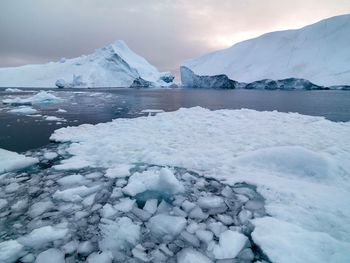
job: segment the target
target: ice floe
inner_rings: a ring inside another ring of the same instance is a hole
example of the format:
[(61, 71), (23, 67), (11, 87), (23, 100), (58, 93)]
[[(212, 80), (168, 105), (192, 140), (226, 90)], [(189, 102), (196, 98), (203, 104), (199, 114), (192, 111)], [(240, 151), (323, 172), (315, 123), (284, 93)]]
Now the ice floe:
[[(243, 182), (257, 187), (257, 191), (249, 187), (241, 187), (230, 193), (226, 188), (220, 198), (233, 194), (234, 198), (223, 206), (214, 207), (222, 201), (208, 198), (213, 194), (202, 195), (206, 198), (197, 203), (191, 200), (175, 209), (169, 209), (178, 215), (186, 215), (193, 220), (209, 220), (217, 213), (226, 215), (217, 217), (217, 221), (208, 224), (210, 230), (218, 238), (232, 227), (231, 222), (235, 225), (248, 224), (253, 232), (253, 239), (267, 256), (273, 258), (278, 254), (277, 262), (304, 262), (304, 251), (314, 251), (316, 262), (329, 262), (333, 255), (340, 262), (350, 255), (350, 208), (348, 204), (350, 185), (349, 179), (350, 171), (350, 123), (335, 123), (320, 117), (303, 116), (295, 113), (261, 112), (250, 110), (227, 110), (211, 111), (197, 107), (190, 109), (181, 109), (175, 112), (159, 114), (153, 117), (143, 117), (131, 120), (116, 120), (107, 124), (85, 125), (57, 130), (52, 136), (52, 140), (71, 143), (65, 151), (72, 157), (61, 162), (56, 169), (80, 169), (85, 167), (110, 169), (118, 165), (144, 163), (180, 167), (193, 171), (205, 177), (214, 178), (231, 186)], [(284, 231), (269, 234), (269, 240), (259, 238), (265, 230), (273, 229), (271, 220), (277, 220), (291, 229), (298, 229), (299, 237), (314, 237), (316, 242), (307, 242), (291, 247), (280, 241), (289, 238)], [(150, 188), (140, 180), (131, 189), (140, 189), (128, 192), (131, 197)], [(229, 211), (241, 203), (245, 204), (232, 219), (226, 216)], [(206, 186), (206, 191), (211, 192), (218, 187), (214, 184)], [(315, 246), (314, 244), (327, 244), (330, 250)], [(246, 251), (237, 257), (249, 257), (251, 251)], [(194, 187), (201, 189), (203, 183), (199, 179)], [(257, 217), (266, 217), (266, 220), (251, 220)], [(166, 206), (162, 206), (162, 211), (170, 211)], [(292, 249), (294, 258), (289, 257)], [(265, 204), (260, 200), (262, 196), (265, 200)], [(214, 206), (208, 209), (209, 204)], [(128, 191), (128, 186), (123, 191)], [(189, 236), (185, 234), (187, 241)]]
[(16, 105), (28, 105), (43, 104), (47, 104), (58, 103), (62, 101), (62, 99), (48, 92), (44, 91), (41, 91), (36, 94), (32, 96), (24, 98), (18, 97), (6, 99), (3, 100), (3, 103), (7, 104)]
[(9, 171), (21, 169), (32, 165), (38, 162), (37, 158), (29, 157), (13, 152), (5, 150), (0, 148), (0, 174)]

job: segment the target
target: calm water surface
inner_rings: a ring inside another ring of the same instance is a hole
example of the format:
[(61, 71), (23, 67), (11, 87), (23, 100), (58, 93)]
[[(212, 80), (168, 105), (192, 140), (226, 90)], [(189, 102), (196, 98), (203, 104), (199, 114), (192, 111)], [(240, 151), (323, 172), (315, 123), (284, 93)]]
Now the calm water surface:
[[(35, 94), (38, 90), (31, 89), (32, 93), (26, 92), (9, 93), (0, 88), (0, 148), (20, 152), (43, 146), (49, 143), (49, 138), (53, 131), (59, 128), (87, 123), (93, 124), (110, 121), (116, 118), (132, 118), (144, 115), (140, 112), (145, 109), (162, 109), (166, 111), (173, 111), (183, 107), (190, 107), (199, 106), (211, 109), (234, 109), (247, 108), (262, 111), (268, 111), (275, 110), (283, 112), (296, 112), (308, 115), (323, 116), (332, 121), (350, 121), (350, 92), (346, 91), (278, 91), (256, 90), (209, 90), (187, 89), (146, 89), (142, 90), (128, 89), (112, 89), (104, 90), (100, 89), (66, 90), (54, 90), (54, 95), (63, 98), (62, 102), (58, 104), (39, 105), (35, 106), (41, 116), (33, 117), (15, 114), (7, 112), (13, 107), (1, 103), (2, 100), (9, 97), (28, 96)], [(65, 118), (66, 122), (48, 121), (44, 120), (45, 115)], [(63, 113), (57, 112), (58, 108), (68, 111)]]

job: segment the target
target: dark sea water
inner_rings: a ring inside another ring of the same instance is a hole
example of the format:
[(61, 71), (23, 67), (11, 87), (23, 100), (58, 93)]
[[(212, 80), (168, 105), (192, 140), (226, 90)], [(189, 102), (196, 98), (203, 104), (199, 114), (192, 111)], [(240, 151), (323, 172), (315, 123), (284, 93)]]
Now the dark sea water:
[[(279, 91), (257, 90), (211, 90), (189, 89), (108, 89), (54, 90), (54, 95), (63, 98), (63, 102), (56, 104), (43, 104), (34, 106), (41, 116), (34, 117), (9, 113), (10, 106), (2, 104), (2, 100), (9, 97), (30, 96), (34, 94), (40, 90), (29, 89), (33, 92), (23, 92), (9, 93), (0, 88), (0, 148), (21, 152), (47, 145), (50, 137), (54, 130), (62, 127), (79, 125), (85, 123), (93, 124), (110, 121), (116, 118), (131, 118), (146, 115), (140, 111), (147, 109), (161, 109), (165, 111), (173, 111), (183, 107), (190, 107), (199, 106), (211, 109), (234, 109), (247, 108), (262, 111), (268, 111), (275, 110), (283, 112), (296, 112), (307, 115), (322, 116), (332, 121), (350, 121), (350, 91)], [(50, 121), (44, 120), (44, 115), (65, 118), (65, 122)], [(63, 109), (68, 112), (57, 112), (57, 109)]]

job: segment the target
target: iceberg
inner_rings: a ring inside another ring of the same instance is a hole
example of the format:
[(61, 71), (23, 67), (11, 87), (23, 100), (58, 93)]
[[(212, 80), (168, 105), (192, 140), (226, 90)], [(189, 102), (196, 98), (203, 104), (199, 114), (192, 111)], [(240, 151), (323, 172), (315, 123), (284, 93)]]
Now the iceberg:
[(124, 41), (119, 40), (114, 43), (103, 48), (97, 49), (94, 53), (70, 59), (66, 59), (41, 65), (28, 65), (19, 67), (7, 68), (0, 68), (0, 87), (19, 87), (23, 88), (30, 87), (50, 88), (55, 87), (61, 88), (88, 87), (149, 87), (158, 87), (171, 85), (174, 78), (169, 72), (160, 72), (144, 58), (131, 51)]
[(349, 64), (350, 54), (349, 50), (350, 34), (350, 14), (329, 18), (297, 30), (288, 30), (268, 33), (256, 38), (238, 43), (227, 49), (207, 54), (198, 58), (187, 60), (181, 66), (181, 73), (182, 85), (186, 87), (198, 87), (233, 88), (242, 87), (251, 89), (255, 88), (278, 89), (321, 89), (326, 88), (345, 89), (350, 86), (350, 77)]

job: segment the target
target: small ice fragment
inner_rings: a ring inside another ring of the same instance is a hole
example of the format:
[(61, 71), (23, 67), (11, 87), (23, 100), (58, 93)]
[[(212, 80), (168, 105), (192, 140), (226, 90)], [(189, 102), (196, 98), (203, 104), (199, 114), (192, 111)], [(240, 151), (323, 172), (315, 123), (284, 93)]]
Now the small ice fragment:
[(126, 213), (131, 211), (136, 201), (129, 198), (123, 198), (119, 200), (119, 201), (115, 206), (114, 204), (114, 209), (117, 209), (115, 210), (120, 211)]
[(135, 258), (142, 262), (149, 262), (151, 261), (146, 252), (145, 253), (145, 248), (141, 245), (140, 244), (138, 245), (134, 248), (132, 250), (132, 254), (134, 257)]
[(86, 178), (85, 180), (85, 177), (79, 174), (75, 174), (71, 175), (65, 176), (57, 180), (57, 182), (61, 185), (65, 186), (72, 185), (82, 185), (87, 183), (88, 182)]
[(110, 178), (121, 178), (130, 176), (130, 170), (133, 166), (132, 165), (124, 164), (125, 165), (120, 165), (116, 167), (112, 168), (109, 168), (104, 176)]
[(107, 203), (108, 204), (105, 204), (101, 210), (101, 217), (106, 218), (111, 218), (117, 213), (116, 209), (111, 206), (111, 205)]
[(8, 201), (5, 199), (0, 199), (0, 210), (4, 208), (8, 205)]
[(89, 241), (84, 241), (82, 242), (78, 245), (77, 252), (80, 254), (85, 256), (90, 254), (94, 249), (94, 248), (93, 244)]
[(55, 159), (58, 155), (57, 153), (53, 152), (45, 152), (43, 156), (44, 156), (45, 159), (50, 160)]
[(113, 254), (109, 251), (103, 251), (105, 252), (97, 253), (96, 252), (89, 255), (87, 259), (87, 263), (112, 263), (113, 259)]
[(213, 236), (214, 236), (212, 232), (207, 230), (198, 230), (197, 229), (196, 234), (200, 241), (205, 242), (207, 244), (213, 240)]
[(201, 253), (191, 248), (183, 248), (177, 255), (177, 262), (180, 263), (212, 263), (212, 261), (207, 257)]
[(189, 216), (190, 218), (200, 220), (204, 220), (208, 218), (208, 214), (204, 213), (200, 207), (196, 206), (189, 214)]
[(16, 262), (18, 258), (20, 258), (23, 254), (23, 247), (21, 244), (14, 240), (7, 240), (9, 241), (4, 241), (0, 243), (0, 262), (5, 263), (11, 263)]
[(64, 238), (68, 232), (68, 229), (59, 227), (46, 226), (39, 228), (35, 229), (30, 233), (25, 236), (19, 238), (17, 241), (26, 246), (35, 248), (39, 248), (45, 245), (49, 242), (50, 242)]
[(35, 261), (35, 263), (49, 263), (47, 262), (54, 263), (65, 263), (64, 256), (64, 254), (59, 250), (55, 248), (51, 248), (39, 254)]
[(202, 208), (206, 209), (217, 208), (225, 206), (224, 200), (220, 197), (216, 196), (206, 196), (204, 197), (200, 197), (198, 200), (198, 205)]
[(62, 247), (63, 252), (66, 254), (71, 254), (76, 251), (78, 246), (78, 242), (73, 240), (74, 241), (71, 241), (66, 244)]
[(240, 233), (234, 231), (228, 230), (220, 234), (219, 240), (219, 244), (215, 245), (214, 246), (212, 250), (215, 259), (230, 259), (235, 258), (244, 247), (246, 245), (247, 241), (247, 237)]
[(34, 218), (41, 215), (46, 212), (50, 210), (54, 207), (53, 203), (50, 201), (43, 201), (35, 203), (29, 208), (28, 215), (32, 218)]
[(154, 214), (155, 213), (157, 209), (158, 201), (157, 199), (151, 199), (147, 200), (143, 208), (143, 209), (151, 214)]
[(160, 214), (153, 217), (149, 220), (149, 228), (151, 232), (155, 235), (159, 237), (163, 237), (165, 235), (176, 236), (180, 234), (184, 229), (186, 225), (187, 222), (185, 218), (176, 216), (171, 216), (163, 214)]

